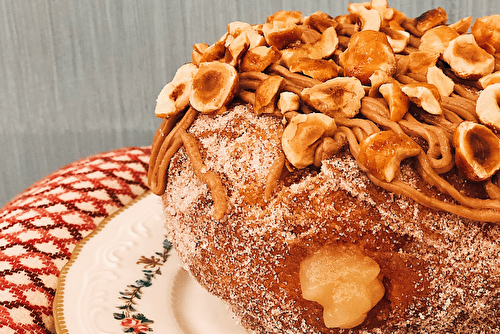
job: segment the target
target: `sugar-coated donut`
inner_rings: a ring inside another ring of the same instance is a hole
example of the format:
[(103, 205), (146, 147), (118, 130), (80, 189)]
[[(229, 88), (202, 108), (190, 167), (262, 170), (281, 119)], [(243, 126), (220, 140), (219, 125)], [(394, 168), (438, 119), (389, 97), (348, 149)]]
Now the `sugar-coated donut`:
[[(267, 176), (273, 163), (281, 155), (281, 138), (284, 128), (281, 118), (255, 114), (251, 106), (239, 105), (219, 115), (199, 115), (187, 131), (199, 140), (204, 165), (220, 177), (227, 191), (228, 209), (222, 220), (213, 219), (213, 202), (210, 190), (195, 174), (185, 148), (180, 148), (169, 163), (167, 187), (162, 197), (167, 233), (187, 270), (208, 291), (226, 302), (235, 319), (249, 332), (258, 333), (482, 333), (500, 332), (500, 227), (496, 224), (471, 221), (445, 212), (432, 210), (404, 197), (379, 188), (371, 182), (349, 153), (342, 153), (322, 162), (321, 168), (309, 167), (290, 173), (284, 171), (276, 189), (267, 202), (263, 196)], [(385, 291), (384, 295), (360, 325), (350, 329), (332, 329), (324, 326), (322, 305), (303, 298), (299, 278), (300, 262), (323, 247), (334, 247), (340, 245), (353, 245), (378, 263)], [(415, 170), (414, 159), (406, 159), (401, 166), (402, 178), (424, 193), (440, 196)], [(459, 183), (461, 179), (454, 168), (445, 176), (451, 184)], [(473, 193), (478, 191), (471, 182), (463, 191)]]

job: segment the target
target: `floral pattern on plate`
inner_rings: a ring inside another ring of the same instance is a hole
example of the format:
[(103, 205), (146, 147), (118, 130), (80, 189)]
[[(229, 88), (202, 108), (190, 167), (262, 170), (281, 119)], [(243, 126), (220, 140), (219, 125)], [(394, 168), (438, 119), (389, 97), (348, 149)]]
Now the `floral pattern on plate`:
[(143, 265), (144, 269), (142, 270), (144, 277), (135, 281), (135, 284), (128, 285), (125, 291), (120, 291), (121, 299), (125, 303), (117, 308), (122, 312), (113, 313), (114, 319), (118, 320), (125, 333), (132, 333), (143, 334), (152, 330), (151, 325), (155, 322), (136, 310), (137, 300), (141, 298), (144, 289), (152, 286), (154, 280), (157, 275), (161, 275), (161, 268), (170, 256), (170, 252), (172, 248), (172, 244), (169, 240), (165, 239), (163, 243), (163, 252), (156, 252), (154, 256), (147, 257), (143, 255), (136, 263), (138, 265)]

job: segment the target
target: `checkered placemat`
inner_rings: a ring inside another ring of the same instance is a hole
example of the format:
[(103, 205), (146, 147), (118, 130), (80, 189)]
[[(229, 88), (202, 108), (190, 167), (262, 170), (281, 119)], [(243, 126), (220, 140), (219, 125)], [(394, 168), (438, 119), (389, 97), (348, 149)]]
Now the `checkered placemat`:
[(52, 305), (59, 273), (70, 258), (75, 245), (92, 231), (102, 220), (140, 195), (147, 191), (147, 171), (150, 152), (150, 148), (129, 147), (103, 153), (71, 163), (34, 184), (15, 198), (0, 210), (0, 334), (55, 333)]

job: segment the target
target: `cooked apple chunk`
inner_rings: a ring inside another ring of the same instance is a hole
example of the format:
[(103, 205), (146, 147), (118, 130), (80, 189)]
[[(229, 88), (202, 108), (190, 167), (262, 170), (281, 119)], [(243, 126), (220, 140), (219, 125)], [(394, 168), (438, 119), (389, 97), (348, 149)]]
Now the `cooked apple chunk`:
[(321, 304), (324, 308), (323, 315), (325, 325), (330, 328), (352, 328), (362, 323), (371, 309), (382, 299), (385, 293), (379, 266), (375, 260), (363, 254), (359, 247), (352, 245), (336, 245), (334, 246), (325, 246), (301, 262), (300, 267), (300, 279), (302, 294), (305, 299), (315, 301)]

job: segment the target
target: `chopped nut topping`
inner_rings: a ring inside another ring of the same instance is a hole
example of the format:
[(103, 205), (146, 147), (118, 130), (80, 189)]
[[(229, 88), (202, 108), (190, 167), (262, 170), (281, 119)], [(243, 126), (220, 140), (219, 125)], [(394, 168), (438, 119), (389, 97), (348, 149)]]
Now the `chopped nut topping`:
[(500, 72), (498, 71), (491, 74), (487, 75), (483, 77), (478, 80), (481, 85), (481, 86), (484, 90), (487, 86), (497, 83), (500, 83)]
[(225, 63), (229, 64), (234, 67), (238, 65), (240, 60), (249, 47), (250, 45), (250, 41), (246, 33), (241, 33), (227, 46), (225, 56)]
[[(193, 47), (191, 64), (183, 66), (159, 94), (155, 114), (168, 119), (170, 126), (187, 110), (197, 113), (221, 113), (229, 109), (229, 103), (251, 103), (256, 113), (280, 117), (288, 130), (299, 133), (294, 140), (284, 137), (285, 165), (290, 171), (312, 165), (320, 166), (323, 160), (338, 152), (347, 139), (352, 156), (362, 164), (360, 159), (371, 135), (390, 129), (399, 136), (411, 135), (419, 137), (430, 146), (420, 147), (429, 160), (427, 164), (418, 156), (419, 171), (425, 178), (450, 171), (455, 165), (455, 153), (450, 144), (453, 133), (463, 121), (479, 122), (500, 134), (500, 52), (500, 16), (494, 15), (477, 19), (467, 34), (473, 18), (467, 17), (447, 26), (447, 13), (441, 8), (431, 9), (413, 20), (388, 5), (387, 0), (373, 0), (347, 6), (350, 14), (333, 17), (319, 11), (305, 18), (299, 11), (279, 11), (268, 17), (266, 23), (253, 25), (243, 22), (233, 22), (227, 25), (227, 32), (213, 44), (197, 43)], [(457, 203), (451, 212), (476, 219), (474, 212), (483, 218), (495, 215), (481, 200), (468, 201), (456, 196), (457, 190), (437, 175), (431, 183), (455, 199)], [(381, 168), (379, 174), (372, 172), (369, 177), (377, 184), (388, 190), (399, 187), (400, 179), (388, 186), (391, 172)], [(180, 144), (178, 140), (167, 149), (155, 147), (153, 166), (166, 166), (162, 159), (168, 160)], [(428, 206), (449, 211), (450, 205), (428, 198)], [(150, 183), (156, 194), (161, 194), (163, 182)], [(323, 129), (310, 138), (301, 129)], [(317, 125), (318, 118), (334, 124), (332, 128)], [(304, 152), (290, 149), (290, 141), (293, 148), (302, 147)], [(313, 125), (303, 121), (307, 114)], [(499, 213), (496, 217), (484, 219), (500, 221)], [(298, 138), (306, 138), (304, 143), (297, 143)], [(496, 192), (486, 191), (488, 195), (495, 196)], [(410, 144), (402, 139), (403, 147)], [(421, 195), (408, 195), (415, 199)], [(161, 140), (154, 140), (156, 147)], [(170, 127), (163, 126), (160, 132)], [(462, 206), (471, 206), (466, 211)], [(340, 129), (334, 131), (336, 123)]]
[(322, 35), (319, 31), (309, 27), (302, 25), (298, 26), (302, 29), (302, 33), (301, 36), (300, 41), (305, 44), (311, 44), (316, 42), (320, 39)]
[(281, 55), (278, 49), (274, 47), (262, 46), (257, 46), (257, 47), (249, 49), (245, 54), (242, 59), (239, 69), (244, 72), (262, 72), (270, 65), (277, 62), (281, 57)]
[(284, 114), (291, 111), (298, 111), (300, 108), (300, 98), (297, 94), (290, 92), (281, 92), (280, 95), (277, 105), (278, 109), (280, 109), (281, 113)]
[(450, 42), (443, 55), (443, 59), (450, 65), (454, 73), (459, 77), (465, 79), (477, 79), (481, 77), (492, 73), (495, 66), (495, 58), (483, 49), (477, 44), (473, 35), (467, 34), (458, 37)]
[(269, 76), (268, 78), (261, 82), (256, 91), (255, 96), (255, 104), (254, 111), (258, 114), (276, 114), (276, 105), (278, 98), (279, 94), (285, 85), (285, 81), (282, 77), (278, 76)]
[(485, 48), (491, 46), (496, 52), (500, 52), (500, 15), (496, 14), (497, 15), (492, 15), (483, 17), (476, 19), (474, 23), (471, 28), (471, 33), (474, 37), (478, 45)]
[(443, 54), (450, 42), (452, 40), (458, 37), (459, 35), (455, 30), (448, 26), (443, 25), (431, 29), (424, 33), (424, 34), (421, 38), (421, 43), (419, 46), (420, 51), (432, 52), (440, 54)]
[(314, 43), (310, 44), (302, 44), (296, 47), (287, 49), (281, 51), (282, 55), (282, 59), (287, 66), (300, 59), (308, 57), (308, 58), (317, 59), (327, 58), (333, 55), (338, 45), (338, 39), (336, 31), (334, 27), (328, 27), (322, 34), (320, 39)]
[(192, 84), (193, 79), (198, 70), (196, 66), (192, 64), (185, 64), (178, 69), (172, 81), (166, 85), (164, 87), (159, 94), (155, 110), (156, 117), (165, 118), (173, 116), (184, 110), (188, 107)]
[(309, 16), (309, 17), (305, 19), (304, 24), (305, 24), (322, 33), (328, 28), (331, 27), (336, 28), (338, 24), (338, 22), (333, 18), (329, 15), (323, 12), (319, 11), (317, 11)]
[(264, 24), (263, 29), (264, 36), (268, 45), (273, 46), (280, 50), (283, 49), (290, 44), (295, 42), (299, 40), (303, 31), (294, 23), (290, 22), (274, 21)]
[(299, 24), (302, 23), (303, 16), (301, 11), (293, 11), (279, 10), (272, 15), (267, 17), (267, 23), (269, 23), (277, 21), (295, 24)]
[(368, 30), (379, 31), (381, 26), (381, 18), (379, 12), (373, 9), (366, 9), (364, 6), (360, 6), (356, 14), (357, 14), (361, 22), (361, 31), (366, 30)]
[(469, 17), (465, 17), (454, 23), (449, 25), (449, 27), (453, 29), (460, 35), (464, 34), (468, 31), (470, 26), (471, 26), (472, 21), (472, 17), (470, 15)]
[(453, 138), (453, 144), (456, 152), (455, 156), (456, 164), (462, 174), (468, 179), (474, 181), (482, 181), (487, 179), (494, 175), (500, 168), (500, 138), (495, 135), (489, 128), (483, 125), (468, 121), (464, 121), (455, 130)]
[(197, 66), (198, 66), (201, 61), (203, 57), (204, 52), (206, 51), (209, 46), (208, 44), (204, 43), (198, 43), (193, 45), (192, 58), (192, 63)]
[(379, 91), (387, 102), (389, 106), (390, 114), (390, 120), (396, 122), (400, 121), (404, 116), (408, 110), (409, 106), (409, 99), (407, 95), (402, 91), (400, 87), (397, 83), (392, 82), (383, 84), (379, 87)]
[(200, 112), (205, 113), (211, 113), (220, 109), (230, 102), (236, 91), (238, 82), (238, 73), (232, 65), (216, 62), (210, 63), (201, 63), (199, 69), (193, 79), (192, 85), (192, 89), (189, 100), (191, 106)]
[(296, 168), (301, 169), (313, 164), (316, 148), (319, 144), (319, 138), (332, 136), (336, 130), (336, 126), (335, 122), (332, 118), (322, 114), (315, 113), (309, 114), (299, 114), (293, 117), (283, 132), (282, 141), (282, 147), (288, 161)]
[(383, 71), (379, 70), (376, 70), (370, 77), (369, 79), (371, 83), (371, 87), (369, 91), (369, 96), (372, 97), (379, 97), (379, 87), (384, 84), (389, 83), (393, 83), (397, 82), (394, 78)]
[(360, 143), (359, 151), (359, 160), (370, 172), (378, 178), (390, 182), (395, 178), (399, 172), (402, 160), (417, 155), (422, 151), (421, 147), (404, 134), (397, 133), (391, 130), (387, 130), (372, 134)]
[(228, 33), (235, 38), (242, 34), (246, 35), (250, 43), (249, 48), (253, 48), (258, 46), (265, 45), (266, 43), (264, 36), (260, 34), (250, 24), (243, 22), (236, 21), (229, 24), (228, 27)]
[(441, 96), (450, 96), (454, 89), (454, 81), (445, 74), (441, 69), (436, 66), (428, 67), (427, 76), (427, 82), (435, 86), (438, 90)]
[(403, 30), (398, 30), (387, 27), (382, 27), (381, 26), (380, 31), (387, 35), (388, 41), (392, 48), (395, 53), (403, 52), (407, 46), (411, 35), (407, 32)]
[(409, 56), (408, 70), (413, 73), (422, 74), (426, 75), (429, 68), (435, 66), (440, 55), (440, 54), (436, 52), (421, 51), (411, 52)]
[(218, 40), (207, 48), (205, 50), (201, 56), (199, 60), (199, 63), (216, 61), (223, 58), (225, 55), (226, 49), (226, 45), (225, 47), (226, 40), (229, 35), (230, 34), (226, 33)]
[(438, 115), (443, 113), (441, 106), (441, 96), (437, 87), (431, 84), (423, 83), (415, 83), (413, 84), (409, 84), (403, 87), (402, 86), (402, 91), (409, 97), (411, 101), (422, 108), (429, 113), (434, 115)]
[[(393, 49), (389, 43), (385, 34), (380, 32), (367, 30), (356, 33), (352, 36), (347, 50), (341, 54), (339, 58), (340, 64), (344, 69), (344, 76), (353, 76), (359, 79), (362, 84), (369, 84), (369, 77), (377, 70), (381, 70), (390, 75), (394, 74), (396, 67), (396, 60)], [(365, 60), (370, 59), (370, 61)]]
[(334, 117), (341, 117), (350, 118), (355, 116), (358, 112), (361, 105), (361, 98), (366, 94), (359, 80), (351, 77), (338, 77), (340, 78), (335, 78), (309, 88), (305, 88), (302, 92), (302, 98), (306, 104), (328, 116)]
[(476, 112), (478, 116), (481, 123), (492, 128), (496, 131), (500, 133), (500, 108), (499, 104), (500, 98), (500, 83), (496, 83), (486, 87), (481, 93), (477, 101)]
[(415, 19), (415, 26), (417, 30), (423, 34), (427, 31), (437, 26), (446, 24), (448, 18), (446, 12), (443, 8), (439, 7), (438, 8), (432, 9), (425, 12)]
[(307, 57), (298, 59), (289, 65), (289, 69), (293, 72), (299, 72), (312, 78), (323, 82), (334, 78), (338, 76), (340, 68), (333, 60), (317, 59), (312, 59)]

